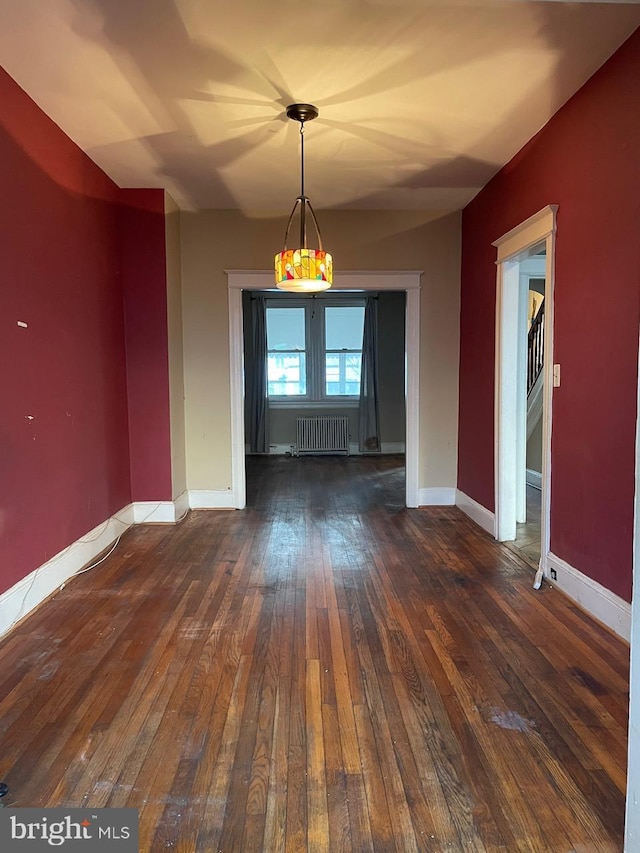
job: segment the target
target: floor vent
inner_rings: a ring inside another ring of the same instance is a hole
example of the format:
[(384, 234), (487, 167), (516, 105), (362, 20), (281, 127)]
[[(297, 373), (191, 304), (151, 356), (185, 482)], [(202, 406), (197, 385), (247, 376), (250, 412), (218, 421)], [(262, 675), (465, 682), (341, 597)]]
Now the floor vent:
[(349, 454), (349, 429), (347, 416), (317, 416), (313, 417), (297, 417), (296, 421), (297, 429), (297, 453), (330, 454), (342, 453)]

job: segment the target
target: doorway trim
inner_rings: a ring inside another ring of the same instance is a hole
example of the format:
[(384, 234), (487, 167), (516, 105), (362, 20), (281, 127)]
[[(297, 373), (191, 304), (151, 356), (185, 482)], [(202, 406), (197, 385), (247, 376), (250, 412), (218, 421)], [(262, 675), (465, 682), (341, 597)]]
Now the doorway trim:
[(634, 525), (633, 552), (632, 599), (630, 617), (630, 692), (628, 738), (628, 764), (626, 798), (625, 833), (625, 850), (632, 850), (640, 837), (640, 812), (636, 806), (640, 795), (640, 764), (636, 759), (638, 749), (640, 745), (640, 339), (639, 341), (638, 366), (635, 458)]
[(554, 271), (557, 205), (548, 205), (491, 244), (497, 248), (497, 261), (495, 364), (495, 422), (494, 449), (495, 481), (495, 538), (499, 541), (514, 540), (516, 531), (518, 469), (517, 464), (518, 430), (522, 432), (520, 420), (517, 416), (517, 329), (521, 324), (519, 292), (514, 295), (515, 277), (509, 275), (509, 263), (525, 250), (544, 241), (546, 245), (544, 363), (543, 372), (543, 424), (541, 520), (541, 566), (546, 567), (550, 547), (551, 428), (552, 424), (554, 292)]
[[(406, 432), (405, 448), (406, 482), (405, 500), (407, 507), (417, 507), (419, 495), (419, 420), (420, 314), (420, 295), (422, 271), (344, 271), (336, 275), (332, 290), (400, 290), (406, 292), (405, 318), (405, 366)], [(232, 499), (234, 508), (243, 509), (246, 504), (244, 389), (244, 362), (242, 296), (242, 290), (273, 290), (273, 271), (226, 270), (228, 282), (231, 434), (232, 478)]]

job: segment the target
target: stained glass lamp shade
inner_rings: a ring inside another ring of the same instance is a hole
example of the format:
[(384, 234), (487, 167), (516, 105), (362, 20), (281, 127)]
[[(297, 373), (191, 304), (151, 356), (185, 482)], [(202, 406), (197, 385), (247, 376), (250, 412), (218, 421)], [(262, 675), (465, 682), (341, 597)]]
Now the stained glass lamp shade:
[(298, 249), (286, 249), (275, 256), (276, 285), (279, 289), (296, 292), (316, 292), (326, 290), (332, 286), (332, 256), (324, 250), (303, 247)]

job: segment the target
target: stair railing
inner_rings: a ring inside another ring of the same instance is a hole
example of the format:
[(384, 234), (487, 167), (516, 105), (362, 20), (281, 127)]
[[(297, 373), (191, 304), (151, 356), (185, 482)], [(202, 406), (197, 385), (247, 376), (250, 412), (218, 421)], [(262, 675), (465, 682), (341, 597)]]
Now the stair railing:
[(543, 367), (544, 355), (544, 309), (545, 301), (543, 300), (531, 324), (528, 334), (527, 388), (527, 395), (530, 393)]

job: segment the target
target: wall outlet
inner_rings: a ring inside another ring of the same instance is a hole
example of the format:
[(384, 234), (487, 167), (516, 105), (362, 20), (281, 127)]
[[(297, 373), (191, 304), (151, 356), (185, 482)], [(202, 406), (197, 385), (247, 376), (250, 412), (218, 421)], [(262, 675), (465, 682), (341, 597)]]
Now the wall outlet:
[(550, 579), (556, 581), (557, 579), (557, 570), (554, 568), (550, 568)]

